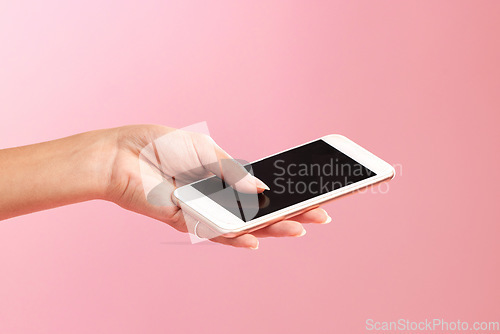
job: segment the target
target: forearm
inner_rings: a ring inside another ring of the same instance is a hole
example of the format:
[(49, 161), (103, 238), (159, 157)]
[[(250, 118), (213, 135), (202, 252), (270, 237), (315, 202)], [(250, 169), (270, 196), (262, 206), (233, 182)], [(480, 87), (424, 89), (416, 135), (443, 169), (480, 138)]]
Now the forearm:
[(21, 147), (0, 150), (0, 220), (32, 212), (88, 200), (104, 198), (109, 177), (110, 165), (113, 153), (109, 138), (108, 130), (101, 130), (76, 135), (52, 141)]

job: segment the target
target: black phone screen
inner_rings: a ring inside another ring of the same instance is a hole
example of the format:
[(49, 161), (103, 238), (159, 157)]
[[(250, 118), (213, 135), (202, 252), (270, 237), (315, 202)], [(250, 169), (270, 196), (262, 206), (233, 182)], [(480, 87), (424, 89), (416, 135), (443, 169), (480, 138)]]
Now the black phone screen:
[(320, 139), (244, 166), (247, 170), (268, 185), (271, 189), (259, 194), (244, 194), (233, 189), (216, 176), (203, 180), (192, 185), (197, 190), (217, 203), (245, 222), (288, 207), (376, 175), (375, 173), (341, 152), (324, 141)]

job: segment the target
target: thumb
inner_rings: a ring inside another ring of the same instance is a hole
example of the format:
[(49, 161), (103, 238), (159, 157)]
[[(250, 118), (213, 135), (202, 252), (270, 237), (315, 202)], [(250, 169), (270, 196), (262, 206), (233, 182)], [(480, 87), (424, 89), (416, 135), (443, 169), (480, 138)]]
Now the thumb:
[(237, 191), (247, 193), (260, 193), (270, 188), (267, 185), (247, 171), (247, 169), (240, 163), (234, 159), (214, 142), (208, 135), (201, 146), (196, 147), (200, 161), (205, 168), (223, 180)]

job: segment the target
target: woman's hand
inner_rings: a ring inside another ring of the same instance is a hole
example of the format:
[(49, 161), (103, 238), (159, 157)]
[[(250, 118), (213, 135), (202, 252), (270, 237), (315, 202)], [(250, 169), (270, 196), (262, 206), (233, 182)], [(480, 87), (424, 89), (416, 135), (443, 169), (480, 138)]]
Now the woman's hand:
[[(116, 129), (116, 141), (107, 194), (107, 199), (116, 203), (124, 208), (162, 221), (182, 232), (193, 231), (192, 226), (196, 222), (182, 212), (172, 201), (171, 195), (175, 187), (216, 174), (239, 191), (251, 193), (264, 191), (267, 186), (251, 175), (225, 152), (209, 137), (205, 135), (154, 125), (136, 125)], [(218, 236), (210, 240), (227, 245), (257, 249), (259, 237), (272, 237), (301, 236), (305, 234), (304, 223), (324, 223), (330, 220), (324, 209), (317, 208), (287, 220), (278, 222), (254, 232), (233, 238)], [(158, 178), (162, 177), (164, 181), (155, 189), (155, 178), (155, 173)], [(151, 187), (145, 184), (148, 179), (153, 180)], [(198, 229), (199, 233), (203, 237), (203, 230)]]
[[(155, 125), (134, 125), (117, 128), (93, 131), (47, 142), (21, 147), (0, 150), (0, 190), (2, 197), (0, 204), (0, 220), (24, 214), (87, 200), (100, 199), (111, 201), (126, 209), (160, 220), (183, 232), (187, 232), (193, 223), (192, 218), (184, 214), (172, 201), (171, 196), (175, 187), (215, 174), (241, 192), (263, 192), (266, 186), (248, 173), (226, 153), (208, 136)], [(214, 237), (212, 241), (233, 246), (257, 249), (259, 237), (302, 236), (305, 232), (303, 223), (324, 223), (330, 220), (326, 212), (318, 208), (286, 220), (281, 221), (251, 233), (234, 238)], [(197, 229), (203, 237), (203, 229)]]

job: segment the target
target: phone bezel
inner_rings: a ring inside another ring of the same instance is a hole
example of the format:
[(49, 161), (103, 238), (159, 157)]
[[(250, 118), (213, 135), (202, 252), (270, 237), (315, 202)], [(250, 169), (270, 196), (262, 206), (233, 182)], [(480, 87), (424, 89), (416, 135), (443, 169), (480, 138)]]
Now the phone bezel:
[[(296, 146), (260, 159), (253, 162), (252, 163), (262, 160), (299, 147), (318, 140), (322, 140), (366, 167), (373, 171), (376, 175), (355, 183), (315, 197), (291, 206), (245, 222), (208, 197), (201, 193), (190, 185), (203, 181), (201, 180), (179, 188), (174, 191), (173, 196), (187, 213), (204, 222), (219, 233), (224, 234), (251, 230), (270, 221), (278, 220), (332, 199), (393, 177), (395, 176), (394, 168), (389, 164), (362, 147), (345, 137), (337, 134), (331, 134)], [(189, 204), (183, 199), (190, 198)]]

